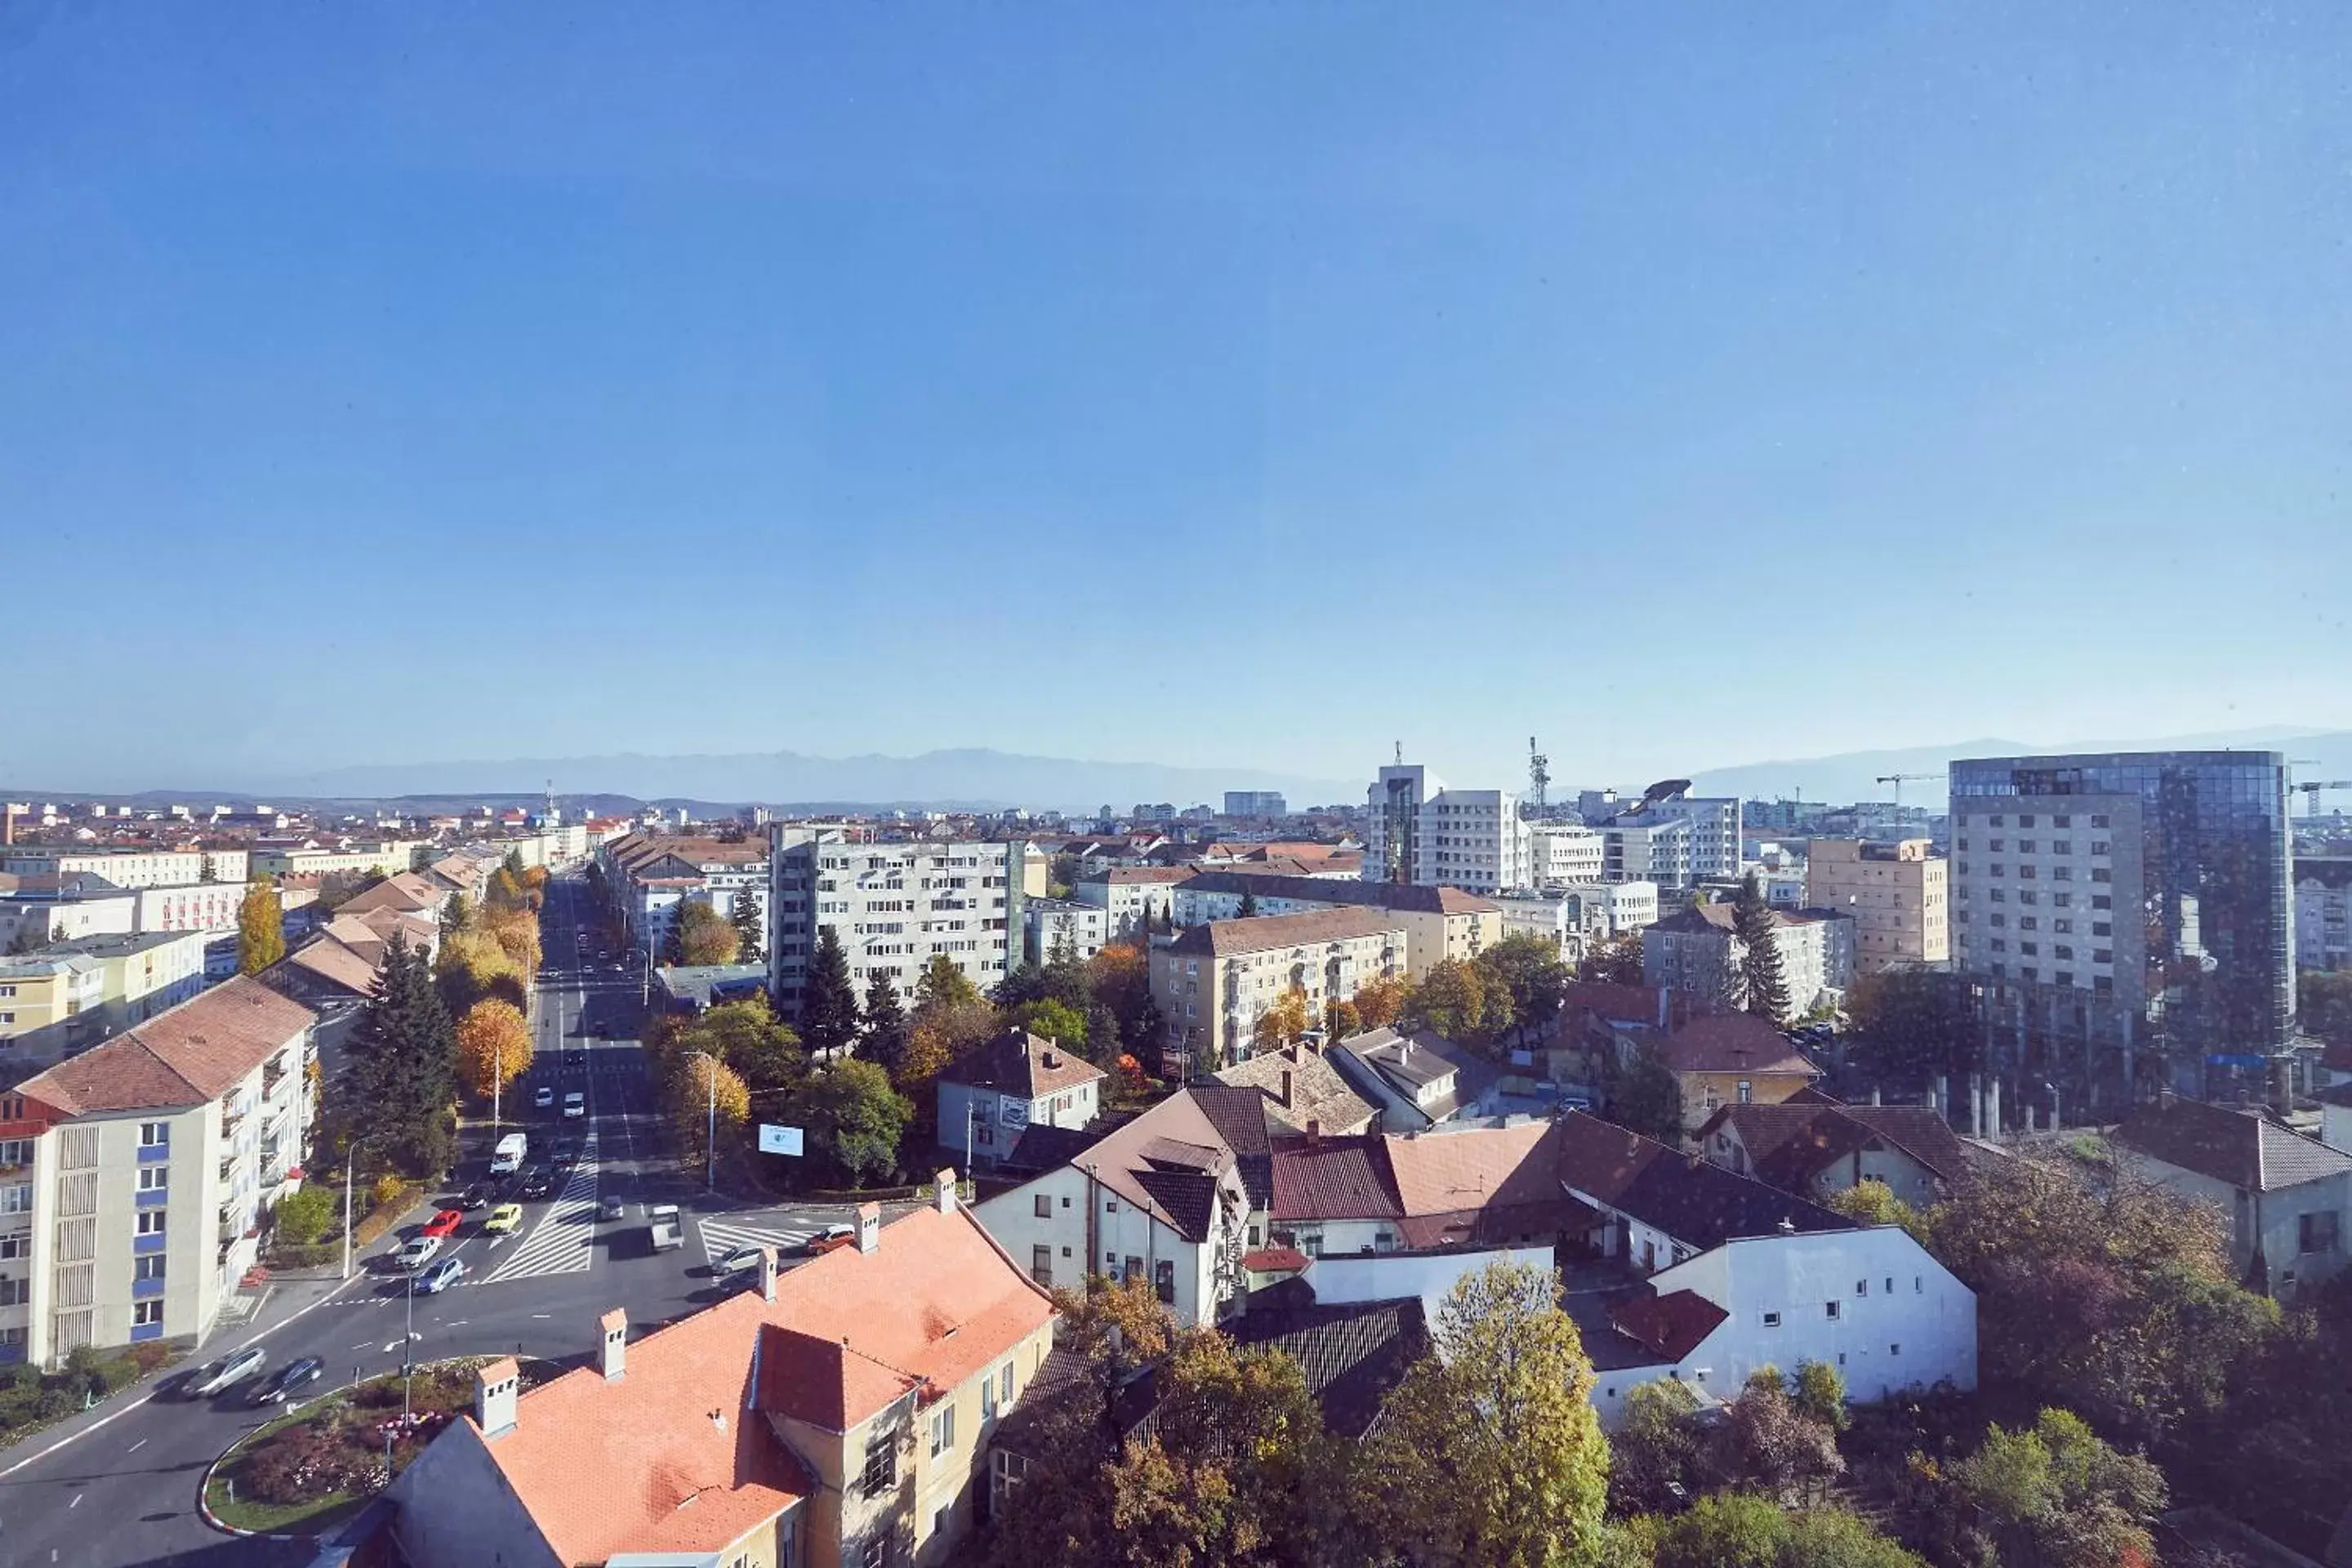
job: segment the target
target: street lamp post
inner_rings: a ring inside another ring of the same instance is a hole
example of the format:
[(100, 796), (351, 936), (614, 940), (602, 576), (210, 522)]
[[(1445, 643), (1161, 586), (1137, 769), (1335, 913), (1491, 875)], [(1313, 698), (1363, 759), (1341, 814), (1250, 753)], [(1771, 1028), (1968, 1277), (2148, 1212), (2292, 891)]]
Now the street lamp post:
[(352, 1194), (357, 1150), (366, 1142), (366, 1139), (355, 1139), (347, 1152), (342, 1272), (342, 1279), (347, 1281), (352, 1275)]

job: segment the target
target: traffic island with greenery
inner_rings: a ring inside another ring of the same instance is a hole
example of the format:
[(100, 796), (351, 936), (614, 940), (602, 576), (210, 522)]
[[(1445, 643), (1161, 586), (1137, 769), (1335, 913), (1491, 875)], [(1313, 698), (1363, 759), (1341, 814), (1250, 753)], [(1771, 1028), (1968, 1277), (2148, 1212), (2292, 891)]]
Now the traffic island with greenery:
[(108, 1353), (85, 1346), (71, 1352), (63, 1369), (46, 1373), (28, 1364), (17, 1363), (0, 1368), (0, 1447), (11, 1444), (155, 1373), (179, 1358), (184, 1347), (155, 1341)]
[[(217, 1462), (205, 1481), (205, 1502), (215, 1519), (233, 1529), (258, 1532), (321, 1533), (341, 1524), (386, 1486), (457, 1415), (472, 1408), (475, 1370), (490, 1359), (478, 1356), (417, 1366), (409, 1381), (404, 1418), (403, 1378), (398, 1371), (364, 1381), (287, 1412), (241, 1438)], [(524, 1386), (534, 1386), (560, 1370), (547, 1363), (530, 1363), (522, 1367)]]

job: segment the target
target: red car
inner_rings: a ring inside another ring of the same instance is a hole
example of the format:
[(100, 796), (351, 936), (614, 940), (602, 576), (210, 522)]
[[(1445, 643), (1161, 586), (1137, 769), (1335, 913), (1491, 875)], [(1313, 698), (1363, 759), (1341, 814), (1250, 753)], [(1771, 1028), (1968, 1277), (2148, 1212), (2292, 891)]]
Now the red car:
[(420, 1228), (419, 1236), (439, 1238), (446, 1238), (455, 1234), (462, 1224), (464, 1216), (462, 1210), (450, 1208), (438, 1211)]

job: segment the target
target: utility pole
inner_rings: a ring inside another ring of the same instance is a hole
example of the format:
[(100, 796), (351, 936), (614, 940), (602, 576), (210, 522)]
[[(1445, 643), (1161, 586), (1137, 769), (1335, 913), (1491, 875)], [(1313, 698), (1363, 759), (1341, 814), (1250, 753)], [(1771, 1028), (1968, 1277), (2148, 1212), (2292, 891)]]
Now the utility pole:
[(342, 1279), (347, 1281), (352, 1275), (352, 1191), (357, 1151), (367, 1140), (355, 1139), (347, 1152), (346, 1180), (345, 1188)]

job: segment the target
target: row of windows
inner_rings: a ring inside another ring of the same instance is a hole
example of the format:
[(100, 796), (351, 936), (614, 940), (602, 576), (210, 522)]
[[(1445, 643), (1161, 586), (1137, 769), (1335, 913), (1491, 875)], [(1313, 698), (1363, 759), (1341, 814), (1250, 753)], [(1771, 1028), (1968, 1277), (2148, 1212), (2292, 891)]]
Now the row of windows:
[[(2058, 828), (2067, 828), (2073, 826), (2073, 814), (2057, 814), (2050, 816), (2049, 826)], [(2095, 828), (2106, 828), (2112, 826), (2110, 814), (2092, 814), (2090, 817), (2090, 826)], [(2016, 826), (2021, 828), (2031, 828), (2036, 826), (2036, 814), (2019, 814)], [(1990, 826), (1999, 827), (2006, 825), (2004, 816), (2000, 814), (1994, 814), (1986, 818)]]

